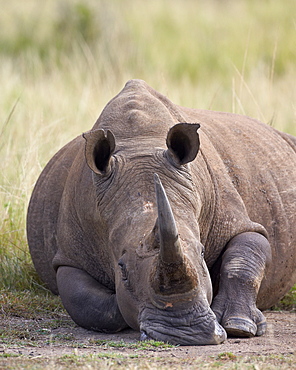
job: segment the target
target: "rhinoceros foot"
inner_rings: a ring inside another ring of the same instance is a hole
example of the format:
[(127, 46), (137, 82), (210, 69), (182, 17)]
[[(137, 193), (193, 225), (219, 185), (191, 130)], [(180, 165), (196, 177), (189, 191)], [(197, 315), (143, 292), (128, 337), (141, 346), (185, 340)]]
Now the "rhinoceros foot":
[(224, 328), (229, 336), (234, 337), (252, 337), (256, 335), (261, 335), (265, 332), (266, 328), (266, 324), (267, 323), (263, 322), (257, 325), (252, 321), (246, 318), (234, 317), (230, 317), (223, 325)]
[(265, 266), (270, 262), (270, 246), (268, 241), (262, 234), (251, 232), (246, 232), (236, 236), (227, 244), (227, 248), (224, 253), (220, 273), (219, 292), (214, 298), (211, 307), (216, 316), (218, 321), (224, 328), (229, 336), (242, 337), (250, 337), (263, 335), (266, 330), (266, 321), (264, 316), (260, 310), (256, 307), (256, 302), (257, 296), (264, 273)]
[(266, 320), (262, 312), (253, 305), (250, 307), (246, 305), (243, 306), (234, 304), (221, 304), (217, 296), (212, 306), (212, 308), (216, 316), (218, 321), (226, 331), (228, 336), (233, 337), (250, 337), (259, 336), (263, 335), (266, 331), (267, 327)]

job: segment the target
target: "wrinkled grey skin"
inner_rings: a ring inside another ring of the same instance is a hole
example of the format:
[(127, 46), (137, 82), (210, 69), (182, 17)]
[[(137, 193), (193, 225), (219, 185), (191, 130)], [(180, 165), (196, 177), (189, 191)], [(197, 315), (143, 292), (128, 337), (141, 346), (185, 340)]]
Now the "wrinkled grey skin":
[(268, 308), (279, 300), (296, 281), (296, 139), (250, 118), (233, 114), (190, 109), (177, 106), (142, 81), (133, 80), (128, 82), (122, 91), (108, 103), (92, 130), (75, 139), (59, 151), (47, 165), (37, 181), (28, 209), (27, 230), (30, 250), (38, 274), (53, 292), (60, 295), (65, 307), (75, 322), (85, 328), (106, 332), (116, 332), (129, 326), (141, 332), (142, 339), (150, 338), (183, 345), (218, 344), (226, 340), (226, 335), (247, 337), (263, 334), (267, 327), (261, 310)]

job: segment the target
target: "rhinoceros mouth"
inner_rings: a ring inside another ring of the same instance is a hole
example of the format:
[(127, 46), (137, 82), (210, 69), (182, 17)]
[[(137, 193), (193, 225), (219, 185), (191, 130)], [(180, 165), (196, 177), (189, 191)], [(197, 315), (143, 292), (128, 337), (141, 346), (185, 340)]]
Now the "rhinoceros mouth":
[(176, 312), (168, 310), (163, 310), (152, 307), (145, 307), (141, 313), (139, 318), (141, 335), (141, 339), (151, 339), (168, 343), (175, 345), (206, 345), (219, 344), (225, 341), (228, 336), (222, 326), (217, 322), (216, 317), (210, 308), (204, 311), (200, 312), (200, 307), (197, 305), (188, 310), (183, 310)]

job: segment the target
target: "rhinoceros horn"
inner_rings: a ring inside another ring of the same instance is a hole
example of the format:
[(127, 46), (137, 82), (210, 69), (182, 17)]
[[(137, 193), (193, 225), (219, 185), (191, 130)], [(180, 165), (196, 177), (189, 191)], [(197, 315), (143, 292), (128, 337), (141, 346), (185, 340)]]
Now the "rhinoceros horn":
[(154, 173), (154, 179), (156, 194), (158, 214), (158, 222), (160, 242), (160, 257), (162, 262), (168, 264), (174, 263), (174, 264), (183, 262), (183, 255), (176, 225), (172, 210), (165, 191), (158, 175)]
[(152, 287), (156, 296), (162, 295), (166, 295), (166, 296), (182, 294), (191, 292), (197, 286), (197, 279), (190, 266), (189, 262), (184, 255), (181, 243), (175, 221), (170, 204), (165, 191), (158, 175), (155, 173), (154, 178), (156, 194), (158, 214), (158, 229), (160, 244), (160, 249), (158, 258), (153, 276)]

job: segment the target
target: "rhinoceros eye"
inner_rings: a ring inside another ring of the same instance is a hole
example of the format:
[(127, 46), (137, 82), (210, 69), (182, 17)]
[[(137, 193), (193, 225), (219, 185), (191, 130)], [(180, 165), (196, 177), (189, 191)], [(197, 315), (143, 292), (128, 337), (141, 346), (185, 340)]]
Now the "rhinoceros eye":
[(118, 263), (119, 266), (121, 270), (122, 279), (123, 281), (127, 281), (128, 279), (128, 274), (126, 266), (123, 261), (120, 260)]
[(201, 254), (202, 258), (204, 258), (205, 253), (205, 249), (206, 248), (202, 247)]

